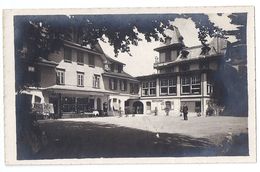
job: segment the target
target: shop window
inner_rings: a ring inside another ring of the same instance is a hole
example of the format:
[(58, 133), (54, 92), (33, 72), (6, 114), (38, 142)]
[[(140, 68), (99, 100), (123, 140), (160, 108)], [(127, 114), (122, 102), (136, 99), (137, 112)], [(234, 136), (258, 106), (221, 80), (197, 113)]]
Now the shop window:
[(65, 70), (59, 69), (57, 69), (56, 72), (56, 84), (60, 85), (64, 85), (65, 83)]
[(65, 112), (76, 112), (76, 101), (75, 97), (63, 97), (62, 100), (62, 111)]
[(77, 113), (88, 112), (89, 111), (88, 98), (77, 98)]

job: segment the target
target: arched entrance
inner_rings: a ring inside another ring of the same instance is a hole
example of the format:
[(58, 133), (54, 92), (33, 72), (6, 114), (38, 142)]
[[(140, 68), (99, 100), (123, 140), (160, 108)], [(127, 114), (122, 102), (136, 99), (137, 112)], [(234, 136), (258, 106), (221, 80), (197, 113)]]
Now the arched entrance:
[(139, 101), (137, 101), (133, 103), (134, 113), (137, 114), (143, 114), (143, 103)]

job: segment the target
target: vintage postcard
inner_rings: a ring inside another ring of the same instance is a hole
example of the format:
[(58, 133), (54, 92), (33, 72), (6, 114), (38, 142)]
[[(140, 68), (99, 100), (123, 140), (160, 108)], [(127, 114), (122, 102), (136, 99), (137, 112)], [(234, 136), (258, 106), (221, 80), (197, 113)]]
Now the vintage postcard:
[(256, 162), (255, 58), (254, 7), (244, 6), (228, 7), (142, 8), (92, 9), (44, 9), (4, 10), (4, 89), (5, 125), (5, 159), (7, 165), (24, 164), (121, 164), (164, 163), (205, 163)]

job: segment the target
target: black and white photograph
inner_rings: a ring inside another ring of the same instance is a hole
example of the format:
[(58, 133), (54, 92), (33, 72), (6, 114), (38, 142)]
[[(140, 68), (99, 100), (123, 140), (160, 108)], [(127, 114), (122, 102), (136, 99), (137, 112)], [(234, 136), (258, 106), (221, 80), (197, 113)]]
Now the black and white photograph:
[[(5, 142), (7, 163), (16, 164), (44, 162), (48, 160), (71, 160), (93, 160), (102, 163), (112, 159), (116, 163), (128, 163), (127, 158), (137, 163), (140, 158), (156, 163), (156, 158), (164, 158), (170, 162), (184, 158), (194, 159), (203, 158), (203, 162), (207, 162), (207, 158), (215, 158), (211, 162), (227, 161), (250, 162), (255, 161), (255, 87), (254, 24), (253, 7), (232, 7), (185, 8), (118, 9), (44, 10), (4, 10), (4, 41), (9, 44), (4, 48), (5, 102)], [(190, 161), (179, 161), (186, 164)]]

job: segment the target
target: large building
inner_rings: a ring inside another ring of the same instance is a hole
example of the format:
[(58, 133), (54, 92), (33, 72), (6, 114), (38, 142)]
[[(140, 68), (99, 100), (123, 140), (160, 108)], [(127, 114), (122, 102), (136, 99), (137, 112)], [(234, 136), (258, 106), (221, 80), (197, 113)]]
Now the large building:
[(139, 81), (124, 71), (124, 64), (107, 56), (99, 45), (97, 45), (93, 48), (86, 46), (81, 46), (81, 44), (73, 40), (64, 40), (63, 45), (60, 50), (49, 55), (48, 58), (39, 58), (37, 65), (29, 66), (28, 70), (32, 72), (39, 82), (39, 87), (35, 88), (32, 87), (26, 92), (32, 95), (32, 102), (35, 103), (45, 104), (43, 103), (53, 104), (54, 114), (59, 118), (74, 117), (78, 117), (79, 115), (90, 114), (94, 111), (98, 111), (100, 115), (118, 115), (125, 112), (125, 102), (127, 101), (126, 105), (131, 105), (131, 100), (138, 99), (138, 95)]
[(166, 110), (169, 111), (169, 115), (180, 115), (181, 108), (185, 103), (188, 107), (190, 115), (205, 115), (214, 89), (213, 84), (213, 76), (220, 70), (224, 55), (224, 50), (226, 46), (226, 40), (219, 38), (215, 38), (209, 43), (208, 47), (199, 46), (187, 47), (185, 45), (177, 27), (174, 27), (169, 37), (165, 41), (163, 45), (155, 49), (153, 49), (159, 53), (159, 57), (154, 64), (154, 69), (157, 69), (157, 74), (142, 76), (137, 77), (141, 84), (141, 93), (140, 106), (143, 106), (144, 112), (146, 114), (154, 114), (156, 111), (159, 114), (166, 114)]
[(37, 65), (28, 67), (29, 72), (34, 73), (39, 82), (39, 87), (35, 88), (31, 88), (27, 91), (33, 95), (32, 102), (53, 104), (54, 114), (58, 117), (62, 118), (69, 117), (76, 117), (80, 114), (90, 114), (94, 111), (98, 111), (100, 115), (106, 115), (135, 114), (165, 114), (167, 109), (170, 115), (179, 115), (181, 108), (184, 103), (189, 107), (189, 114), (198, 115), (205, 115), (208, 104), (214, 91), (212, 77), (220, 69), (226, 45), (226, 41), (220, 38), (214, 38), (210, 44), (206, 48), (202, 46), (186, 47), (180, 34), (177, 27), (173, 27), (171, 34), (166, 39), (163, 45), (155, 49), (159, 54), (159, 59), (153, 64), (158, 73), (144, 76), (133, 77), (124, 71), (125, 64), (110, 57), (106, 54), (98, 44), (92, 48), (89, 46), (82, 46), (79, 41), (79, 37), (72, 33), (72, 39), (63, 41), (63, 45), (60, 50), (51, 54), (46, 58), (39, 57)]

